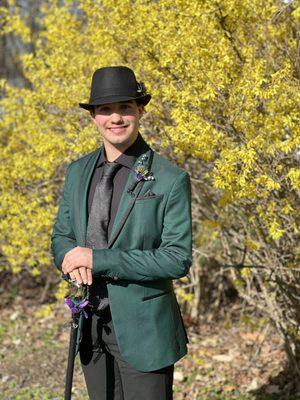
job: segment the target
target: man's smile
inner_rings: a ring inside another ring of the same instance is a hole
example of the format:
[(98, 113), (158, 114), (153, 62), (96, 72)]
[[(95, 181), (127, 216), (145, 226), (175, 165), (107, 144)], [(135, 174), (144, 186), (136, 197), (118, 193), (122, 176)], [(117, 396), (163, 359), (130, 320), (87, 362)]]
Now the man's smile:
[(118, 133), (123, 131), (130, 125), (122, 125), (124, 126), (109, 127), (108, 129), (111, 131), (115, 133)]

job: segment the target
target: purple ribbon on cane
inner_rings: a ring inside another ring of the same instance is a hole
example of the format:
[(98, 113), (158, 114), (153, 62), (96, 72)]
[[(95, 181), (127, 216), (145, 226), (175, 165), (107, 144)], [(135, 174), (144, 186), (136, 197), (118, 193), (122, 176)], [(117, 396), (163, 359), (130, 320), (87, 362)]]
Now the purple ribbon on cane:
[(81, 302), (78, 304), (74, 303), (69, 297), (66, 297), (65, 300), (66, 304), (68, 305), (71, 310), (72, 315), (79, 313), (82, 311), (85, 318), (88, 318), (88, 314), (87, 313), (84, 309), (88, 304), (89, 303), (86, 299)]

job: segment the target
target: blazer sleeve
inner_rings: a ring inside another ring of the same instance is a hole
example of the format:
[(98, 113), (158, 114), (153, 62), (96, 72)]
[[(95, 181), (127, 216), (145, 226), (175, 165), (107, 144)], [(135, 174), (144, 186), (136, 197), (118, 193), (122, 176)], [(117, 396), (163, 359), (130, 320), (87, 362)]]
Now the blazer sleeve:
[(72, 249), (77, 246), (76, 239), (71, 225), (70, 218), (70, 165), (67, 170), (65, 183), (56, 219), (54, 225), (51, 237), (51, 250), (54, 258), (54, 262), (57, 268), (61, 271), (61, 265), (63, 261), (65, 254)]
[(118, 249), (93, 249), (93, 275), (97, 277), (100, 276), (106, 276), (116, 279), (122, 279), (134, 281), (148, 281), (168, 279), (176, 279), (186, 275), (192, 263), (192, 233), (191, 210), (191, 187), (188, 172), (184, 171), (176, 178), (168, 197), (164, 216), (162, 236), (162, 241), (159, 248), (143, 250), (139, 249), (124, 250)]

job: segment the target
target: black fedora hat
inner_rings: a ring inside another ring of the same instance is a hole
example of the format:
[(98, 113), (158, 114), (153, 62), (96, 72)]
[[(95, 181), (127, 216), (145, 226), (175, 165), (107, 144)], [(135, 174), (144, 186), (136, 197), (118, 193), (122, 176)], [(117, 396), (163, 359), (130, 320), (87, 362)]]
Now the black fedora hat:
[(152, 95), (147, 94), (145, 86), (142, 82), (137, 82), (134, 72), (130, 68), (123, 66), (115, 66), (111, 67), (106, 67), (98, 69), (93, 73), (89, 103), (79, 103), (79, 106), (85, 109), (90, 110), (94, 108), (94, 106), (123, 101), (134, 100), (145, 105), (150, 101)]

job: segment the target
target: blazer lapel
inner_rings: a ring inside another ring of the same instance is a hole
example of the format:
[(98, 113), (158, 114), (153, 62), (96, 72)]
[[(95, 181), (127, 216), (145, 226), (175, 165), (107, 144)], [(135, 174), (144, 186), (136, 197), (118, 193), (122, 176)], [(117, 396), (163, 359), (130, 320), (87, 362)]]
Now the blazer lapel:
[(84, 166), (79, 182), (77, 196), (77, 200), (75, 205), (77, 208), (76, 215), (79, 220), (79, 224), (80, 235), (82, 246), (86, 246), (86, 238), (87, 222), (88, 218), (87, 213), (87, 203), (88, 189), (91, 178), (97, 161), (101, 153), (103, 146), (101, 146), (98, 150), (94, 152), (91, 157), (89, 157)]
[[(120, 201), (110, 237), (108, 243), (108, 248), (112, 247), (115, 241), (121, 232), (126, 221), (133, 207), (137, 197), (145, 181), (141, 181), (137, 182), (135, 169), (142, 157), (146, 158), (143, 164), (150, 171), (153, 154), (153, 150), (149, 149), (138, 157), (133, 167), (133, 169), (130, 173), (122, 195)], [(134, 187), (132, 191), (130, 190)]]

